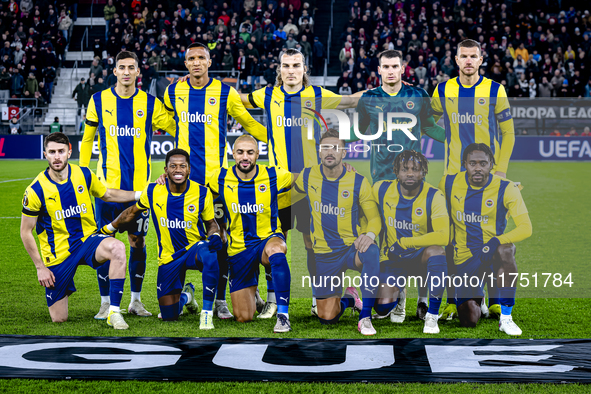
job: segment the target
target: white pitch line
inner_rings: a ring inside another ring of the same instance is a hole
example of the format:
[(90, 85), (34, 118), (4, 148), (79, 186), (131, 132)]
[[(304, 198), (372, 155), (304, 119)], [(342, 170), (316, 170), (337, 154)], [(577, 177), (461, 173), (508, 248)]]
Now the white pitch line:
[(0, 181), (0, 183), (4, 183), (20, 181), (33, 179), (35, 178), (22, 178), (18, 179), (15, 179)]
[(22, 217), (0, 217), (0, 219), (19, 219)]

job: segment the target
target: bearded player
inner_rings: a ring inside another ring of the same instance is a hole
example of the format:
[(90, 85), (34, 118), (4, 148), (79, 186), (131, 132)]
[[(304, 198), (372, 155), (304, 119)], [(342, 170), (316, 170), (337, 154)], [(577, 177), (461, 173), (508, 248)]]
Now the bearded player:
[[(482, 51), (479, 42), (469, 39), (459, 42), (455, 59), (459, 69), (459, 76), (439, 84), (433, 93), (432, 104), (436, 119), (443, 117), (445, 126), (445, 139), (444, 176), (456, 174), (467, 169), (463, 165), (463, 152), (471, 143), (483, 143), (493, 151), (495, 165), (492, 169), (493, 174), (505, 179), (515, 140), (514, 125), (505, 88), (499, 83), (480, 75), (479, 69), (483, 62)], [(483, 314), (501, 316), (501, 307), (498, 293), (493, 287), (489, 292), (489, 308), (482, 302)], [(448, 287), (447, 303), (442, 316), (447, 319), (453, 318), (457, 313), (453, 287)], [(450, 273), (454, 273), (451, 256), (448, 260)], [(439, 184), (440, 191), (444, 189), (444, 177)]]
[[(153, 130), (175, 131), (174, 121), (167, 112), (159, 99), (136, 88), (135, 83), (140, 71), (137, 57), (133, 52), (121, 51), (116, 58), (116, 65), (113, 72), (117, 79), (117, 85), (93, 95), (90, 101), (86, 117), (86, 126), (80, 150), (80, 166), (88, 167), (90, 163), (94, 140), (97, 130), (99, 135), (98, 141), (99, 155), (97, 167), (98, 178), (108, 187), (126, 190), (143, 190), (151, 178), (151, 157), (150, 153)], [(145, 317), (153, 315), (146, 310), (141, 300), (141, 291), (146, 269), (146, 253), (145, 238), (149, 225), (149, 213), (147, 212), (119, 230), (127, 233), (130, 246), (129, 261), (129, 270), (131, 293), (131, 301), (128, 309), (129, 313)], [(123, 204), (107, 202), (95, 198), (97, 223), (100, 228), (114, 220), (118, 215), (134, 203)], [(106, 319), (109, 307), (109, 263), (97, 268), (97, 275), (101, 299), (101, 308), (95, 319)]]

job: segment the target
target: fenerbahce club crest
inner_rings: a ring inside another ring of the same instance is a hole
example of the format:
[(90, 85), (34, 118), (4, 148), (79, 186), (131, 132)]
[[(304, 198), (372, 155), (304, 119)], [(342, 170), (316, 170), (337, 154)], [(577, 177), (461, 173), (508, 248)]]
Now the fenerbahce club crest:
[(187, 207), (187, 211), (190, 213), (194, 213), (196, 209), (195, 205), (191, 204)]

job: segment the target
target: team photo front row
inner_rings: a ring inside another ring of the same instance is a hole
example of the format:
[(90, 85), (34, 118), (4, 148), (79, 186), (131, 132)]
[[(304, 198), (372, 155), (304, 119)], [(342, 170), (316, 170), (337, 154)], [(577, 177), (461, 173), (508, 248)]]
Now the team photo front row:
[[(214, 316), (246, 323), (257, 317), (277, 319), (273, 331), (279, 333), (292, 331), (289, 310), (292, 283), (286, 238), (280, 211), (302, 200), (309, 223), (304, 223), (310, 235), (314, 259), (308, 258), (309, 283), (316, 301), (312, 311), (323, 325), (336, 324), (348, 307), (359, 313), (358, 330), (363, 335), (376, 335), (371, 319), (390, 317), (392, 322), (402, 323), (408, 276), (422, 277), (421, 287), (427, 291), (419, 292), (417, 315), (424, 320), (424, 334), (439, 334), (438, 320), (458, 317), (462, 327), (475, 327), (485, 308), (484, 287), (488, 286), (489, 312), (499, 316), (499, 330), (513, 336), (523, 333), (511, 317), (516, 290), (500, 278), (517, 273), (514, 245), (532, 235), (532, 225), (518, 184), (492, 173), (496, 158), (488, 145), (475, 143), (466, 147), (461, 158), (465, 171), (443, 177), (438, 188), (425, 183), (429, 163), (422, 153), (407, 149), (396, 156), (390, 167), (397, 180), (381, 180), (373, 183), (343, 163), (347, 150), (337, 131), (330, 129), (320, 138), (319, 164), (293, 173), (282, 168), (257, 164), (259, 144), (251, 135), (241, 135), (232, 147), (235, 165), (216, 169), (203, 184), (190, 180), (191, 166), (190, 153), (178, 148), (167, 153), (163, 175), (139, 192), (109, 188), (88, 168), (68, 163), (71, 153), (68, 137), (60, 132), (46, 136), (43, 151), (49, 167), (38, 175), (24, 192), (20, 236), (37, 270), (39, 284), (46, 288), (46, 299), (52, 322), (65, 322), (68, 317), (68, 297), (76, 291), (73, 278), (79, 265), (87, 265), (98, 271), (102, 307), (96, 317), (116, 329), (128, 329), (120, 307), (128, 267), (125, 244), (112, 236), (117, 232), (128, 232), (131, 244), (134, 229), (145, 237), (151, 216), (158, 243), (157, 297), (163, 321), (176, 321), (183, 312), (199, 313), (194, 284), (185, 282), (186, 270), (200, 270), (202, 281), (202, 307), (200, 313), (200, 330), (214, 329)], [(142, 303), (130, 266), (131, 302), (127, 312), (141, 316), (151, 316)], [(360, 272), (360, 294), (355, 286), (343, 287), (343, 281), (337, 281), (348, 270)], [(105, 222), (98, 214), (101, 204), (117, 204), (121, 213)], [(267, 275), (267, 302), (259, 296), (258, 284), (261, 264)], [(225, 301), (225, 285), (218, 286), (222, 277), (227, 277), (232, 307), (231, 313)], [(144, 238), (129, 253), (146, 253)], [(507, 217), (512, 216), (516, 227), (506, 233)], [(439, 314), (447, 286), (448, 305)], [(217, 262), (226, 257), (228, 268)], [(40, 248), (32, 233), (35, 228)]]

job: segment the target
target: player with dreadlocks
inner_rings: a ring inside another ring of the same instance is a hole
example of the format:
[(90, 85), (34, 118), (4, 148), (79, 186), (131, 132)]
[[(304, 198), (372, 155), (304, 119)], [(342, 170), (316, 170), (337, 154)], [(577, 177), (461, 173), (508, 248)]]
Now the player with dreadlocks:
[(428, 162), (423, 154), (414, 150), (404, 150), (394, 160), (393, 170), (397, 180), (383, 180), (374, 184), (373, 193), (379, 204), (382, 220), (382, 231), (380, 265), (380, 286), (374, 308), (378, 315), (384, 316), (390, 313), (399, 303), (399, 293), (403, 291), (406, 283), (405, 277), (409, 275), (420, 275), (429, 288), (429, 303), (423, 333), (432, 334), (439, 334), (438, 319), (439, 308), (445, 287), (443, 278), (447, 275), (447, 268), (444, 247), (449, 243), (449, 218), (443, 193), (424, 181), (428, 170)]

